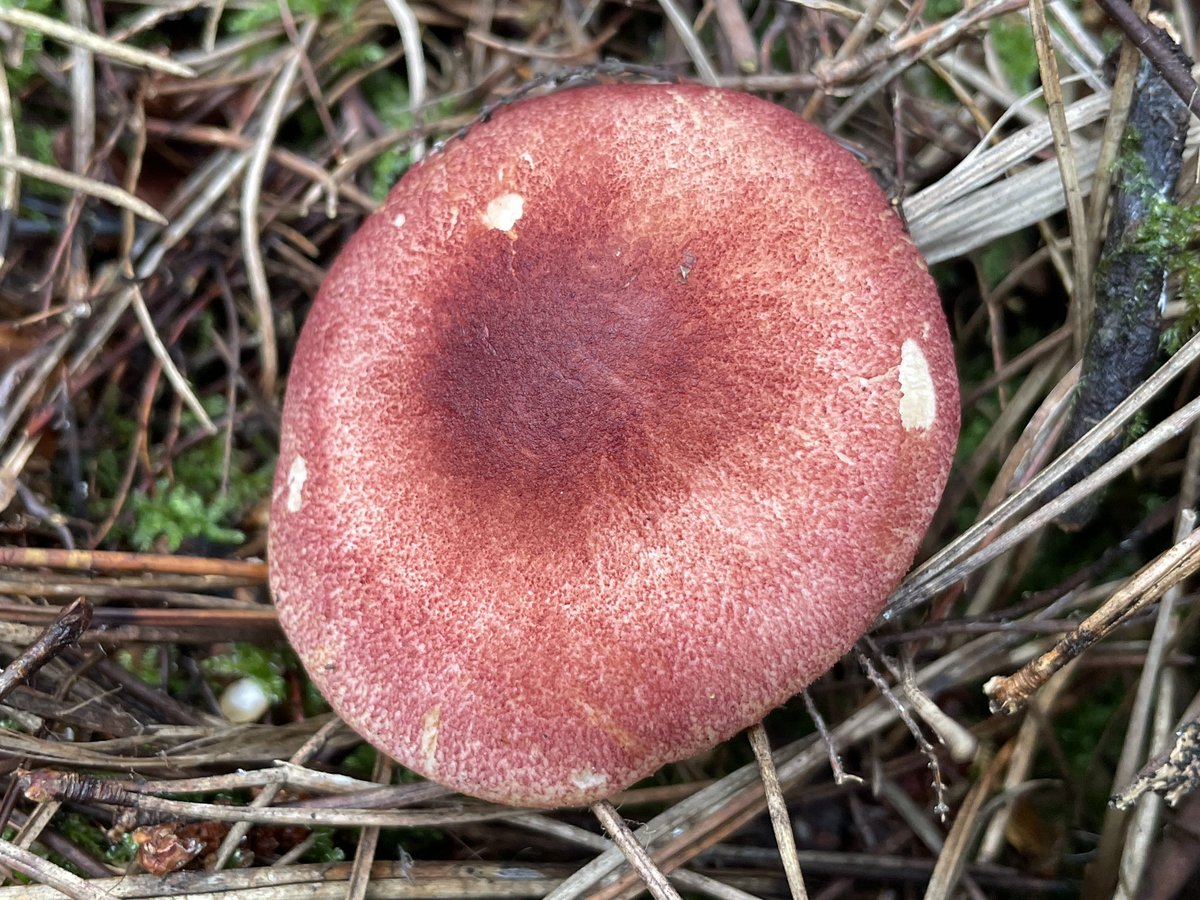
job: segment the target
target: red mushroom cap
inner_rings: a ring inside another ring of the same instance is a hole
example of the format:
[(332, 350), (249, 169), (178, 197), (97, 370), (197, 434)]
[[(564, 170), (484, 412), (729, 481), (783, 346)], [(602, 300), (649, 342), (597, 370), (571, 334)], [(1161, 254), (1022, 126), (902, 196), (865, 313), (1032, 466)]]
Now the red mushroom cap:
[(912, 559), (941, 493), (957, 438), (958, 401), (951, 346), (934, 283), (884, 196), (856, 160), (795, 114), (748, 95), (689, 86), (623, 85), (576, 89), (513, 105), (409, 171), (346, 247), (319, 291), (292, 362), (271, 518), (271, 580), (282, 625), (318, 687), (346, 722), (404, 766), (471, 795), (517, 805), (583, 804), (610, 795), (668, 762), (697, 753), (752, 723), (826, 671), (868, 627)]

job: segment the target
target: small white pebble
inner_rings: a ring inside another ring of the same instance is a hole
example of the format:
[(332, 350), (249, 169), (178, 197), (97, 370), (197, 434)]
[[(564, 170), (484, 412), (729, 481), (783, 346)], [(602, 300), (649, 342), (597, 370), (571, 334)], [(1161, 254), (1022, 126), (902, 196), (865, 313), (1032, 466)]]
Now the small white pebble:
[(231, 683), (220, 696), (219, 706), (222, 713), (231, 723), (242, 724), (254, 722), (261, 718), (270, 706), (270, 699), (260, 683), (255, 679), (247, 677)]

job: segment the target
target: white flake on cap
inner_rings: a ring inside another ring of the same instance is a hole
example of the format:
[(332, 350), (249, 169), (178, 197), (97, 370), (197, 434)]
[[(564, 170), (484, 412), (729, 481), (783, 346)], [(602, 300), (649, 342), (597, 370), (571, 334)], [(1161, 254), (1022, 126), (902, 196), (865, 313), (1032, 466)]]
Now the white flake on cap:
[(572, 783), (581, 790), (587, 791), (604, 786), (608, 780), (608, 776), (602, 773), (595, 772), (590, 769), (584, 769), (573, 772), (570, 777)]
[(441, 705), (435, 705), (425, 712), (423, 717), (419, 739), (419, 747), (422, 758), (428, 772), (436, 772), (436, 754), (441, 721)]
[(286, 508), (289, 513), (297, 513), (302, 509), (303, 503), (302, 493), (308, 475), (306, 462), (303, 456), (297, 456), (293, 461), (289, 469), (287, 479), (287, 486), (288, 490), (286, 502)]
[(925, 355), (915, 340), (907, 339), (902, 344), (899, 371), (901, 394), (899, 409), (903, 427), (907, 430), (921, 429), (926, 430), (932, 426), (936, 417), (936, 396), (932, 378)]
[(490, 228), (506, 232), (510, 231), (518, 220), (522, 219), (524, 204), (524, 199), (521, 195), (512, 193), (505, 193), (491, 200), (482, 216), (483, 223)]

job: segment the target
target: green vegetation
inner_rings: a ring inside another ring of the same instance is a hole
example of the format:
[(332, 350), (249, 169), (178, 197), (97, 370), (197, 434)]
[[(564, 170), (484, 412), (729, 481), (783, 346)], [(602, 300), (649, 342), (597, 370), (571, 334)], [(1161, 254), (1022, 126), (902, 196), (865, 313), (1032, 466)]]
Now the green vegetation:
[(335, 829), (327, 827), (320, 827), (312, 829), (314, 840), (304, 857), (304, 862), (317, 863), (332, 863), (344, 860), (346, 855), (342, 848), (335, 843)]
[(961, 11), (963, 5), (961, 0), (930, 0), (925, 4), (924, 15), (925, 20), (933, 22), (946, 19)]
[(1186, 314), (1165, 331), (1163, 341), (1164, 346), (1169, 353), (1175, 353), (1183, 343), (1200, 329), (1200, 255), (1195, 251), (1200, 238), (1200, 206), (1182, 206), (1155, 193), (1150, 195), (1148, 212), (1131, 247), (1137, 251), (1146, 253), (1167, 272), (1174, 288), (1173, 293), (1186, 304)]
[(69, 841), (103, 862), (124, 868), (136, 857), (137, 848), (130, 833), (123, 833), (119, 841), (115, 842), (109, 838), (106, 832), (97, 825), (95, 819), (85, 814), (71, 811), (60, 811), (54, 819), (55, 828)]
[[(256, 5), (245, 9), (229, 11), (222, 19), (223, 26), (232, 34), (254, 34), (264, 25), (279, 21), (281, 17), (280, 5), (272, 0), (267, 0)], [(298, 19), (309, 16), (335, 17), (344, 25), (349, 25), (353, 20), (354, 15), (361, 5), (357, 0), (290, 0), (288, 7), (293, 18)]]
[(992, 20), (988, 26), (988, 32), (1001, 67), (1013, 88), (1018, 91), (1025, 92), (1037, 87), (1039, 67), (1034, 39), (1029, 23), (1016, 14)]
[(172, 552), (177, 551), (186, 539), (206, 539), (214, 542), (235, 545), (244, 539), (242, 532), (222, 525), (236, 505), (228, 495), (216, 498), (210, 503), (198, 492), (186, 484), (172, 484), (166, 479), (158, 479), (155, 494), (137, 495), (131, 499), (131, 508), (137, 521), (127, 541), (138, 551), (148, 551), (158, 545), (161, 537), (166, 549)]
[[(159, 687), (167, 687), (161, 683), (162, 668), (160, 658), (160, 645), (132, 645), (128, 647), (122, 647), (116, 650), (115, 659), (119, 665), (145, 683), (151, 685)], [(172, 664), (168, 669), (173, 672), (175, 668)]]
[[(1165, 330), (1161, 343), (1168, 353), (1173, 353), (1200, 328), (1200, 254), (1195, 253), (1200, 240), (1200, 206), (1181, 204), (1165, 196), (1148, 173), (1142, 147), (1143, 139), (1136, 129), (1129, 128), (1124, 136), (1120, 155), (1113, 166), (1123, 190), (1136, 194), (1144, 210), (1135, 231), (1110, 258), (1124, 254), (1139, 254), (1146, 257), (1145, 271), (1166, 271), (1171, 293), (1186, 304), (1186, 315)], [(1104, 277), (1106, 264), (1102, 261), (1097, 277)]]
[(1031, 229), (1024, 229), (997, 239), (979, 251), (976, 255), (977, 264), (984, 281), (989, 288), (995, 288), (1010, 274), (1020, 261), (1027, 259), (1031, 251)]
[[(55, 57), (61, 54), (61, 46), (48, 42), (44, 35), (36, 31), (27, 29), (20, 32), (23, 38), (23, 47), (20, 53), (10, 53), (5, 56), (3, 76), (7, 79), (13, 110), (13, 124), (16, 135), (18, 153), (47, 165), (56, 165), (53, 153), (53, 126), (25, 110), (23, 100), (28, 88), (39, 77), (37, 64), (38, 58)], [(60, 0), (8, 0), (8, 4), (60, 21), (63, 16)], [(28, 179), (25, 189), (27, 194), (45, 198), (63, 199), (69, 196), (69, 191), (38, 179)], [(46, 220), (44, 211), (23, 209), (21, 214), (32, 220)]]
[[(10, 91), (15, 99), (28, 82), (37, 72), (36, 61), (45, 51), (45, 37), (37, 31), (25, 30), (23, 52), (5, 58), (5, 74), (8, 79)], [(6, 0), (6, 4), (54, 19), (63, 20), (61, 0)], [(15, 115), (15, 121), (20, 122), (20, 117)]]
[[(173, 458), (149, 491), (131, 493), (125, 510), (110, 535), (111, 544), (130, 547), (143, 552), (158, 548), (176, 552), (185, 542), (200, 541), (236, 545), (246, 538), (236, 525), (269, 490), (274, 466), (273, 450), (265, 445), (254, 452), (234, 446), (229, 462), (227, 480), (224, 484), (225, 450), (221, 437), (203, 438)], [(122, 462), (113, 448), (106, 448), (96, 460), (97, 512), (107, 513), (111, 499), (119, 487)], [(127, 441), (134, 435), (134, 424), (113, 414), (111, 429)], [(224, 413), (225, 399), (213, 396), (203, 401), (208, 414), (217, 419)], [(197, 427), (196, 418), (185, 412), (180, 428), (185, 434)]]

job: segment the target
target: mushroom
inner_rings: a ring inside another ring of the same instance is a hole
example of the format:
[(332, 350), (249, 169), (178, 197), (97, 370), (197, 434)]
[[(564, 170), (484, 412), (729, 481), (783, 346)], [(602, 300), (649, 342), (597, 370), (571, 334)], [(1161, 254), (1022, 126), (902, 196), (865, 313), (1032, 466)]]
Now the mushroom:
[(424, 776), (479, 798), (532, 807), (591, 803), (744, 729), (828, 670), (871, 624), (916, 552), (943, 488), (959, 427), (952, 347), (934, 282), (880, 189), (854, 158), (794, 113), (749, 95), (687, 85), (621, 85), (582, 87), (508, 106), (409, 171), (345, 247), (319, 291), (292, 360), (270, 524), (270, 578), (282, 626), (315, 682), (339, 715), (375, 746)]

